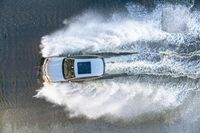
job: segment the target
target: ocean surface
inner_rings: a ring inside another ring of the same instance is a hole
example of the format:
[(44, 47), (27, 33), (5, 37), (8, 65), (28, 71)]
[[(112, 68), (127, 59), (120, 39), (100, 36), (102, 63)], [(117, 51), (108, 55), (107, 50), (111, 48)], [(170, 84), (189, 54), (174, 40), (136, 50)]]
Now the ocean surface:
[[(200, 2), (191, 0), (164, 1), (158, 0), (64, 0), (39, 0), (35, 1), (31, 0), (27, 1), (23, 0), (1, 0), (0, 5), (0, 116), (0, 133), (7, 133), (78, 133), (175, 133), (200, 133), (200, 92)], [(43, 57), (67, 55), (73, 55), (75, 54), (100, 54), (105, 56), (105, 70), (107, 74), (119, 75), (109, 78), (81, 83), (43, 83), (39, 75), (40, 59)]]

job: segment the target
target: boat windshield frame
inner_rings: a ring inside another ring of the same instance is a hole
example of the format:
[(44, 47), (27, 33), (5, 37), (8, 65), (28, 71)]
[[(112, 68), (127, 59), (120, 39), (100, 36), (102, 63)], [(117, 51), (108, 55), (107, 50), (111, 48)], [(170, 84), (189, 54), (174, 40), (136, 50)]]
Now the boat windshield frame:
[(74, 59), (70, 59), (67, 58), (63, 59), (62, 69), (63, 73), (64, 80), (65, 79), (70, 79), (75, 77), (74, 70)]

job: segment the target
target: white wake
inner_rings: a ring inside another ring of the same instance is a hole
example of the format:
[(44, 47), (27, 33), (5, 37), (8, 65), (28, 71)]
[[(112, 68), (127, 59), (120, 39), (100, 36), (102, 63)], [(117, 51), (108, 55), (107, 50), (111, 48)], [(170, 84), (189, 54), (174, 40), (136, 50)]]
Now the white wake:
[[(193, 53), (197, 52), (197, 58), (199, 58), (198, 47), (193, 46), (191, 42), (199, 40), (200, 26), (199, 20), (200, 16), (198, 11), (191, 12), (189, 8), (179, 5), (160, 5), (151, 12), (138, 5), (130, 4), (127, 7), (127, 13), (114, 13), (109, 17), (104, 17), (100, 14), (92, 13), (88, 11), (70, 20), (65, 20), (65, 27), (49, 35), (43, 36), (41, 42), (41, 52), (43, 57), (64, 55), (80, 53), (123, 52), (138, 52), (139, 54), (106, 58), (106, 72), (111, 73), (128, 73), (135, 74), (134, 76), (100, 80), (80, 83), (44, 83), (44, 86), (38, 90), (36, 97), (45, 99), (48, 101), (57, 105), (64, 106), (71, 116), (85, 116), (92, 119), (103, 117), (118, 118), (128, 120), (141, 118), (148, 119), (152, 119), (162, 117), (166, 119), (174, 114), (178, 109), (191, 94), (195, 90), (199, 89), (199, 76), (200, 64)], [(179, 76), (191, 77), (195, 79), (180, 78)], [(176, 53), (167, 55), (162, 53)], [(150, 74), (145, 76), (141, 74)], [(190, 46), (195, 48), (191, 49)], [(184, 54), (183, 58), (181, 54)]]
[[(163, 81), (158, 78), (153, 81), (148, 82), (144, 82), (145, 78), (138, 78), (134, 79), (130, 78), (117, 78), (113, 79), (110, 79), (98, 81), (94, 81), (82, 83), (48, 84), (45, 83), (43, 87), (38, 91), (37, 97), (44, 98), (48, 101), (65, 107), (70, 112), (70, 116), (86, 116), (89, 118), (94, 119), (105, 116), (122, 119), (129, 120), (145, 115), (157, 114), (158, 116), (163, 113), (169, 114), (176, 111), (176, 107), (182, 104), (185, 98), (189, 95), (192, 90), (197, 89), (194, 83), (188, 83), (183, 81), (175, 82), (170, 81), (169, 83)], [(153, 79), (152, 77), (147, 80)], [(188, 90), (189, 87), (191, 90)]]
[[(120, 52), (118, 51), (141, 52), (148, 51), (152, 52), (157, 49), (159, 51), (164, 51), (168, 50), (177, 51), (181, 47), (180, 45), (185, 43), (187, 46), (187, 42), (194, 41), (198, 36), (200, 32), (199, 12), (191, 12), (189, 8), (183, 6), (177, 5), (176, 6), (172, 5), (158, 6), (153, 12), (149, 13), (145, 10), (138, 10), (143, 7), (140, 7), (133, 5), (127, 5), (128, 13), (115, 13), (109, 17), (103, 17), (102, 15), (89, 12), (84, 13), (81, 15), (76, 17), (68, 22), (68, 24), (66, 19), (66, 27), (54, 33), (42, 37), (41, 46), (41, 52), (44, 57), (52, 56), (56, 56), (64, 54), (70, 54), (82, 52)], [(153, 49), (150, 44), (155, 44), (159, 42), (159, 44), (153, 45)], [(169, 27), (166, 29), (165, 27)]]

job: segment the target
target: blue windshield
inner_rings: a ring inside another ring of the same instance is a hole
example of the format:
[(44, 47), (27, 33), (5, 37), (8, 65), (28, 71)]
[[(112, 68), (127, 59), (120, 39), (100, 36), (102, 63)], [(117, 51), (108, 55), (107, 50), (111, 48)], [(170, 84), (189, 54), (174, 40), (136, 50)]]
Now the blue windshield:
[(79, 62), (77, 63), (78, 69), (78, 74), (90, 74), (91, 72), (91, 62)]

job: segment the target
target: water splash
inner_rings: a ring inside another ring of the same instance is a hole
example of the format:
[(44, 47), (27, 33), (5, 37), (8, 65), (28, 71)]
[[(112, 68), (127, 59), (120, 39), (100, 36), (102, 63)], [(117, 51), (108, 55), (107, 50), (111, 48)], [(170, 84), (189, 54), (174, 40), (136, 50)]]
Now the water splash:
[[(155, 49), (155, 52), (169, 50), (178, 52), (183, 46), (181, 45), (193, 41), (195, 41), (198, 36), (200, 32), (200, 24), (199, 20), (200, 16), (198, 11), (191, 12), (189, 8), (183, 6), (177, 5), (170, 5), (158, 6), (156, 9), (149, 13), (142, 7), (134, 5), (127, 5), (128, 13), (115, 13), (110, 17), (105, 18), (102, 15), (89, 12), (87, 12), (71, 20), (67, 23), (66, 27), (56, 32), (46, 36), (42, 37), (41, 44), (41, 52), (44, 57), (52, 56), (56, 56), (64, 54), (70, 54), (82, 52), (84, 53), (91, 52), (114, 52), (123, 51), (142, 52), (146, 51), (151, 52)], [(177, 33), (171, 33), (173, 28)], [(180, 25), (176, 25), (180, 23)]]
[(44, 87), (39, 91), (36, 97), (43, 98), (50, 102), (66, 107), (66, 109), (70, 111), (70, 115), (71, 117), (83, 115), (89, 118), (94, 119), (105, 116), (111, 116), (114, 118), (118, 118), (128, 120), (132, 120), (143, 115), (158, 114), (156, 115), (168, 113), (175, 112), (177, 107), (181, 105), (185, 98), (189, 95), (191, 91), (188, 91), (188, 88), (195, 89), (197, 87), (194, 82), (188, 83), (184, 81), (187, 79), (169, 79), (167, 80), (162, 77), (156, 78), (149, 76), (141, 76), (139, 77), (131, 77), (110, 79), (106, 80), (94, 81), (82, 83), (48, 84), (44, 83)]
[(144, 53), (140, 53), (138, 54), (124, 55), (115, 57), (105, 58), (105, 66), (106, 70), (105, 70), (107, 74), (126, 74), (131, 75), (140, 74), (161, 75), (167, 75), (175, 77), (185, 76), (196, 79), (200, 77), (200, 56), (191, 54), (193, 55), (182, 56), (174, 54), (168, 54)]
[[(44, 86), (38, 90), (36, 98), (44, 98), (48, 101), (60, 106), (64, 106), (69, 113), (71, 117), (82, 115), (92, 119), (104, 117), (118, 118), (128, 120), (134, 120), (141, 117), (145, 120), (150, 119), (154, 119), (158, 117), (164, 117), (165, 120), (176, 112), (181, 105), (182, 107), (184, 102), (190, 95), (190, 94), (199, 88), (199, 72), (200, 68), (199, 59), (199, 52), (200, 48), (199, 43), (190, 43), (198, 40), (200, 31), (199, 12), (195, 11), (191, 12), (188, 7), (177, 5), (160, 5), (151, 12), (148, 11), (143, 7), (137, 5), (127, 4), (127, 13), (114, 13), (111, 17), (106, 18), (99, 14), (87, 12), (69, 21), (65, 21), (66, 25), (64, 28), (49, 35), (42, 37), (41, 46), (41, 52), (43, 57), (64, 55), (77, 53), (114, 52), (138, 52), (138, 54), (106, 58), (106, 73), (128, 73), (132, 75), (128, 77), (121, 77), (110, 79), (106, 79), (81, 83), (56, 83), (52, 84), (44, 83)], [(173, 16), (173, 21), (169, 21), (169, 16)], [(194, 79), (191, 79), (179, 76), (186, 76)], [(180, 22), (181, 20), (181, 25), (175, 25)], [(180, 18), (184, 18), (183, 22)]]

